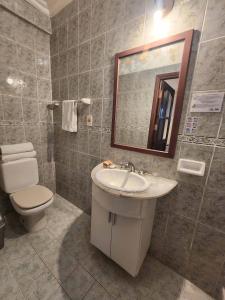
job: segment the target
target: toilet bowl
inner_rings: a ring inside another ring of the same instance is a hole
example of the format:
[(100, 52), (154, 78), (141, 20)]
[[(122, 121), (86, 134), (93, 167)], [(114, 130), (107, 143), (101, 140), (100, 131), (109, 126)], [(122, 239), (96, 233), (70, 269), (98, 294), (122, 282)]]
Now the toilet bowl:
[(51, 205), (53, 201), (54, 197), (53, 193), (48, 188), (38, 184), (39, 180), (37, 159), (34, 157), (30, 158), (24, 158), (13, 161), (3, 162), (0, 163), (0, 185), (2, 190), (8, 194), (13, 207), (20, 216), (20, 220), (23, 225), (28, 232), (34, 232), (43, 229), (46, 223), (45, 209)]
[(43, 186), (39, 185), (35, 185), (18, 191), (9, 195), (12, 205), (15, 210), (20, 216), (20, 220), (24, 227), (30, 232), (35, 232), (40, 230), (44, 228), (46, 224), (46, 219), (45, 215), (44, 210), (52, 204), (54, 199), (53, 194), (49, 189)]

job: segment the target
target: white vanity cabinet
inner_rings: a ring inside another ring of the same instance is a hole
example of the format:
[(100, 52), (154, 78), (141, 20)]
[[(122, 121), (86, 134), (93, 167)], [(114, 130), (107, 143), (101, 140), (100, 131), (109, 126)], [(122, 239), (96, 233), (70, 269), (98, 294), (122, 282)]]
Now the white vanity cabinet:
[[(166, 195), (176, 187), (177, 183), (176, 181), (148, 174), (142, 176), (132, 173), (128, 173), (123, 170), (117, 169), (104, 169), (101, 163), (93, 169), (91, 174), (92, 180), (92, 206), (91, 229), (91, 243), (113, 260), (133, 276), (137, 275), (148, 250), (150, 243), (155, 211), (156, 199)], [(149, 188), (142, 189), (146, 182)]]
[[(156, 200), (154, 199), (139, 199), (113, 195), (102, 190), (93, 183), (92, 190), (92, 207), (91, 230), (91, 243), (98, 248), (105, 254), (117, 263), (129, 273), (133, 276), (137, 275), (148, 250), (150, 243)], [(127, 204), (130, 204), (128, 208)]]
[(107, 210), (101, 207), (98, 203), (98, 202), (93, 199), (92, 200), (92, 208), (91, 229), (91, 243), (101, 250), (102, 252), (108, 256), (110, 256), (111, 248), (110, 250), (111, 242), (111, 231), (112, 227), (110, 222), (109, 221), (109, 214)]

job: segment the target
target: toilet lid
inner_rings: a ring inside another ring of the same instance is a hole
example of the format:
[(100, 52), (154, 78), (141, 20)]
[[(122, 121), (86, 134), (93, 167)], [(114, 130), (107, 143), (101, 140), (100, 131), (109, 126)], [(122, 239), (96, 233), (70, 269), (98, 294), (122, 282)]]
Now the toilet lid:
[(11, 194), (11, 196), (13, 200), (20, 208), (25, 209), (30, 209), (44, 204), (50, 200), (53, 196), (53, 193), (47, 188), (43, 186), (39, 185), (35, 185)]

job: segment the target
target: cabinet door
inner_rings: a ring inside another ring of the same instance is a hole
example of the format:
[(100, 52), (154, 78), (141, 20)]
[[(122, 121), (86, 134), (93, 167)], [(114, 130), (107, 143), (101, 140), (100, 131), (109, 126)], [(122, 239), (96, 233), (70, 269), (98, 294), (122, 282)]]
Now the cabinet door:
[(127, 271), (129, 273), (133, 276), (136, 276), (140, 268), (139, 263), (140, 246), (141, 232), (141, 220), (133, 218), (122, 217), (116, 214), (115, 224), (112, 225), (112, 231), (111, 254), (111, 258)]
[(100, 206), (97, 201), (93, 198), (92, 199), (92, 207), (91, 228), (91, 243), (98, 248), (105, 254), (110, 257), (111, 232), (112, 224), (110, 220), (109, 219), (109, 212)]

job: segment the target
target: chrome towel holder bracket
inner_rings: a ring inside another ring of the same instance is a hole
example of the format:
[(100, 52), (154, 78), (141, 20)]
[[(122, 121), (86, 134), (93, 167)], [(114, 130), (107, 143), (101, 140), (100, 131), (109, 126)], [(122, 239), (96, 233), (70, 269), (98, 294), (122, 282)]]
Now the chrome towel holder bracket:
[[(55, 110), (53, 109), (58, 108), (63, 101), (53, 101), (47, 104), (47, 108), (50, 110)], [(78, 103), (82, 103), (88, 105), (92, 104), (91, 103), (91, 99), (89, 98), (83, 98), (79, 100), (73, 100)]]

